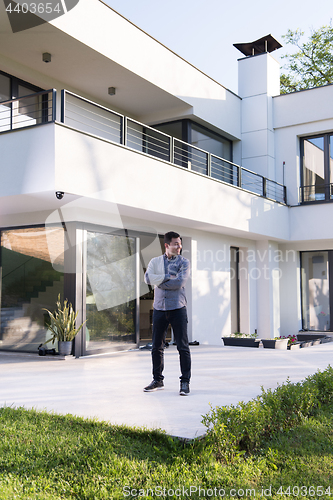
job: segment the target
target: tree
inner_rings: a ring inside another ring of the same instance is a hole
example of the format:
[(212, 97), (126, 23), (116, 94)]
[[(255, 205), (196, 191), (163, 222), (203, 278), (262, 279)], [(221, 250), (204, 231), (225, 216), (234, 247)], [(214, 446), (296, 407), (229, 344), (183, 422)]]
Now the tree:
[(297, 47), (299, 50), (292, 54), (282, 56), (282, 58), (287, 59), (288, 63), (284, 67), (288, 72), (282, 74), (280, 79), (281, 93), (289, 93), (295, 91), (316, 87), (333, 83), (333, 29), (332, 24), (323, 26), (316, 30), (312, 30), (309, 40), (302, 43), (301, 39), (305, 33), (298, 28), (294, 31), (288, 30), (287, 34), (283, 36), (287, 43)]

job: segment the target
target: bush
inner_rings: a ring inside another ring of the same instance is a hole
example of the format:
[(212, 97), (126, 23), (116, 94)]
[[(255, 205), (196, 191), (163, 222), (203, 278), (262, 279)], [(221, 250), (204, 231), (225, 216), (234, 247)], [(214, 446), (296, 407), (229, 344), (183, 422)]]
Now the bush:
[(204, 416), (202, 422), (207, 427), (207, 439), (210, 444), (217, 459), (226, 463), (230, 462), (246, 453), (251, 453), (256, 451), (266, 443), (271, 437), (280, 432), (285, 432), (296, 427), (305, 419), (314, 415), (322, 405), (333, 405), (333, 369), (329, 366), (325, 371), (317, 373), (298, 383), (291, 383), (289, 378), (285, 384), (280, 385), (275, 389), (262, 390), (261, 395), (247, 403), (241, 402), (236, 406), (231, 405), (222, 407), (211, 408), (210, 412)]
[(311, 387), (305, 383), (300, 383), (292, 384), (288, 378), (286, 383), (278, 386), (275, 390), (268, 389), (266, 392), (263, 388), (260, 398), (263, 405), (267, 407), (269, 416), (266, 426), (265, 433), (274, 433), (278, 431), (285, 431), (293, 428), (300, 424), (303, 419), (314, 414), (318, 406), (317, 391), (316, 387)]
[(207, 435), (207, 439), (213, 448), (214, 453), (217, 459), (227, 463), (231, 462), (237, 457), (241, 456), (247, 451), (253, 451), (259, 447), (262, 441), (262, 434), (267, 418), (267, 411), (258, 398), (245, 403), (241, 402), (236, 406), (228, 406), (212, 408), (210, 412), (204, 416), (202, 421), (208, 430)]
[(318, 370), (315, 374), (310, 376), (305, 379), (305, 383), (309, 384), (313, 391), (317, 390), (317, 398), (320, 405), (330, 406), (333, 405), (333, 368), (329, 365), (322, 373)]

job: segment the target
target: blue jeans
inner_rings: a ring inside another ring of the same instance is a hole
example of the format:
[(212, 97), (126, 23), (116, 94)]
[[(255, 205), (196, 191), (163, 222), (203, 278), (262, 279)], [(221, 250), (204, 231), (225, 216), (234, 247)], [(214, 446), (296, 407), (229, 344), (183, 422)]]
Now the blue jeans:
[(153, 377), (155, 381), (161, 381), (165, 378), (162, 373), (164, 368), (164, 353), (166, 333), (168, 325), (171, 324), (175, 340), (179, 354), (181, 374), (180, 380), (189, 382), (191, 375), (191, 358), (188, 340), (187, 329), (188, 320), (186, 307), (184, 307), (179, 309), (164, 311), (154, 309), (153, 314), (152, 358), (153, 370)]

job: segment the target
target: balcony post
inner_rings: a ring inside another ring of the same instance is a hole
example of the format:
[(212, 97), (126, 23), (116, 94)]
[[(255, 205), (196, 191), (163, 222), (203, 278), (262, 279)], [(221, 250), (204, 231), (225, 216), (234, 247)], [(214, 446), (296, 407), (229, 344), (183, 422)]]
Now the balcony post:
[(170, 138), (169, 145), (170, 143), (169, 150), (169, 159), (170, 163), (174, 163), (174, 137), (170, 136)]
[(125, 147), (127, 144), (127, 118), (128, 117), (124, 116), (123, 119), (122, 142), (122, 143)]
[(242, 168), (239, 166), (237, 166), (238, 172), (238, 176), (237, 183), (238, 187), (242, 188)]
[(52, 120), (53, 122), (56, 121), (56, 90), (54, 89), (52, 89)]
[(62, 89), (61, 92), (61, 122), (64, 123), (65, 123), (65, 105), (66, 93), (65, 89)]

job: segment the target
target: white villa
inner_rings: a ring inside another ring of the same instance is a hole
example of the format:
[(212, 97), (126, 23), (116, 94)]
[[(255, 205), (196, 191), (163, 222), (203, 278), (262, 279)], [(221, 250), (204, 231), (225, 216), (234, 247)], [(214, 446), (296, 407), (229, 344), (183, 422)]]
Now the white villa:
[(81, 0), (65, 14), (47, 22), (22, 8), (13, 22), (1, 1), (0, 5), (0, 305), (0, 349), (37, 352), (38, 345), (48, 338), (45, 309), (53, 309), (59, 293), (79, 310), (79, 322), (88, 320), (75, 341), (73, 353), (77, 356), (137, 346), (150, 341), (153, 291), (144, 283), (143, 275), (149, 259), (163, 252), (162, 234), (172, 229), (182, 235), (183, 253), (191, 261), (191, 277), (187, 285), (190, 340), (203, 344), (222, 345), (221, 337), (237, 331), (268, 338), (305, 331), (326, 332), (333, 331), (333, 216), (333, 85), (280, 96), (280, 67), (273, 54), (281, 46), (270, 34), (252, 43), (239, 44), (238, 96), (199, 70), (99, 0)]

